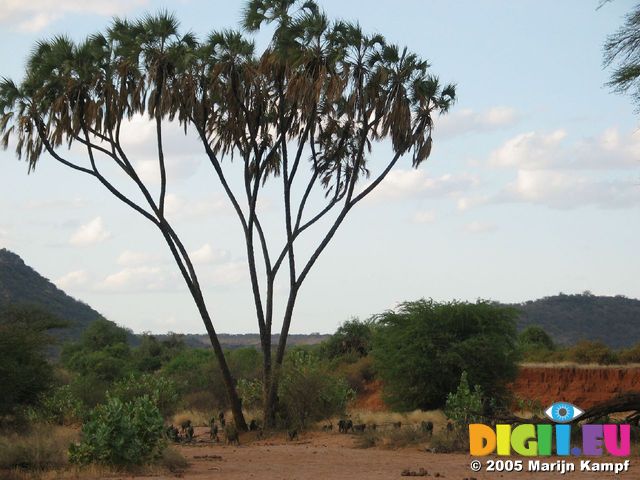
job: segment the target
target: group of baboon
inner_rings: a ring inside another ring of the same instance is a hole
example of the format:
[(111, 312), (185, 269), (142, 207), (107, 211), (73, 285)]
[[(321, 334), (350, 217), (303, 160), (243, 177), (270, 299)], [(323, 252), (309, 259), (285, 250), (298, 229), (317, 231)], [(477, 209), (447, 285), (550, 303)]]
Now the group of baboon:
[[(220, 411), (217, 417), (212, 417), (209, 422), (210, 432), (210, 440), (217, 443), (221, 441), (218, 436), (221, 427), (224, 432), (227, 445), (234, 444), (239, 445), (239, 434), (238, 430), (233, 423), (226, 423), (224, 412)], [(380, 427), (385, 426), (390, 426), (394, 429), (402, 429), (402, 422), (390, 422), (379, 425), (375, 423), (366, 423), (354, 424), (351, 419), (340, 419), (338, 422), (338, 429), (339, 433), (363, 433), (368, 430), (375, 431)], [(180, 430), (172, 424), (166, 428), (166, 435), (168, 439), (177, 443), (184, 442), (192, 442), (194, 438), (194, 430), (191, 420), (185, 420), (180, 425)], [(255, 419), (251, 419), (249, 426), (249, 431), (257, 432), (257, 440), (262, 439), (264, 435), (263, 430)], [(424, 433), (430, 436), (433, 436), (434, 425), (432, 421), (422, 421), (419, 428)], [(288, 429), (286, 438), (290, 441), (298, 439), (298, 429)], [(322, 432), (328, 432), (333, 431), (333, 423), (322, 425)], [(446, 425), (447, 432), (453, 432), (453, 425), (449, 420)]]
[[(363, 433), (368, 430), (371, 431), (376, 431), (379, 426), (390, 426), (394, 429), (402, 429), (402, 421), (390, 422), (384, 424), (378, 425), (375, 423), (368, 423), (354, 424), (351, 419), (340, 419), (338, 422), (338, 431), (345, 434), (350, 432), (357, 433)], [(433, 434), (434, 425), (432, 421), (422, 421), (420, 425), (420, 430), (430, 436)], [(333, 423), (322, 425), (322, 431), (327, 432), (333, 430)], [(453, 424), (448, 421), (446, 427), (449, 432), (453, 430)]]

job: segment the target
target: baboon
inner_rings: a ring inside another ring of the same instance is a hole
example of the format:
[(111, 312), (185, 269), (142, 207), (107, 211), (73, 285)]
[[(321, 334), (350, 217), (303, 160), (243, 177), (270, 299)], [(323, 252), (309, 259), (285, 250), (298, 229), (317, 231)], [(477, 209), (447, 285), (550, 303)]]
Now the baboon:
[(344, 433), (347, 433), (348, 431), (353, 429), (353, 424), (352, 420), (347, 420), (345, 425), (345, 429)]
[(338, 423), (339, 431), (341, 433), (345, 433), (346, 420), (342, 419), (340, 419)]
[(402, 426), (402, 422), (400, 421), (393, 423), (393, 427), (396, 429), (400, 429)]
[(224, 411), (220, 411), (218, 415), (218, 418), (220, 422), (224, 426), (223, 422), (224, 420), (225, 414), (224, 416)]
[(325, 432), (332, 431), (333, 427), (332, 423), (327, 424), (323, 425), (322, 430)]
[(249, 426), (249, 431), (255, 431), (259, 429), (258, 425), (255, 419), (252, 419)]
[(232, 443), (237, 443), (235, 444), (239, 445), (239, 433), (237, 429), (234, 424), (230, 424), (226, 426), (225, 425), (225, 430), (226, 444), (228, 445)]
[(174, 442), (179, 442), (180, 438), (179, 437), (179, 432), (177, 428), (172, 424), (166, 428), (165, 432), (168, 439)]
[(433, 429), (434, 427), (433, 422), (429, 421), (422, 421), (421, 423), (421, 427), (420, 427), (422, 432), (427, 434), (431, 436), (433, 433)]
[(184, 436), (185, 435), (187, 430), (191, 425), (191, 421), (189, 418), (181, 423), (181, 432)]
[(219, 441), (218, 434), (218, 426), (213, 422), (211, 423), (210, 432), (210, 438), (211, 440), (215, 440), (217, 442)]
[(189, 425), (186, 429), (186, 441), (190, 442), (193, 440), (194, 434), (194, 429), (192, 425)]
[(358, 425), (354, 425), (353, 428), (354, 432), (364, 432), (366, 428), (366, 424), (356, 424)]
[(289, 441), (293, 441), (294, 439), (298, 439), (298, 430), (296, 429), (292, 429), (287, 432)]
[(448, 433), (453, 432), (454, 428), (454, 426), (452, 422), (450, 421), (448, 421), (446, 427)]

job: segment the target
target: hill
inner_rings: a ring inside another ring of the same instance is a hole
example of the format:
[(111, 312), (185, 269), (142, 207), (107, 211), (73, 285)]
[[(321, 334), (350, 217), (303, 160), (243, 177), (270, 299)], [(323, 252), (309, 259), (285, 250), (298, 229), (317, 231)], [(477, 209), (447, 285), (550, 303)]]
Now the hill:
[(53, 336), (62, 342), (77, 339), (88, 324), (97, 319), (103, 318), (101, 314), (86, 304), (73, 298), (58, 288), (54, 284), (30, 267), (16, 254), (6, 249), (0, 249), (0, 309), (13, 305), (26, 305), (37, 306), (70, 323), (69, 327), (52, 331)]
[(628, 298), (623, 296), (596, 296), (586, 292), (582, 294), (569, 295), (561, 294), (519, 304), (511, 305), (522, 312), (517, 325), (522, 329), (529, 325), (539, 325), (550, 334), (556, 343), (563, 345), (572, 344), (582, 339), (595, 340), (601, 341), (613, 348), (628, 347), (640, 341), (640, 300)]

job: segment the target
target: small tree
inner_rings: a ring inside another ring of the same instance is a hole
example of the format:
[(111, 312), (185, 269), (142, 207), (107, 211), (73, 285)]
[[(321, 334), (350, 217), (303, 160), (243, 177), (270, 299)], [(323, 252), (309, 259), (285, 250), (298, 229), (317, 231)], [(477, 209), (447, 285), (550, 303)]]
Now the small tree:
[(45, 333), (48, 329), (64, 326), (63, 322), (40, 309), (25, 306), (23, 307), (12, 307), (0, 312), (0, 376), (2, 387), (2, 393), (0, 397), (0, 416), (15, 413), (18, 407), (36, 404), (40, 394), (53, 384), (53, 370), (46, 358), (46, 348), (52, 341)]
[[(241, 24), (247, 32), (255, 32), (268, 23), (276, 27), (266, 50), (256, 55), (254, 42), (238, 31), (214, 31), (202, 42), (190, 33), (180, 33), (176, 18), (168, 14), (148, 15), (138, 22), (116, 19), (106, 33), (97, 33), (77, 45), (64, 35), (36, 44), (21, 84), (5, 79), (0, 84), (0, 132), (5, 149), (13, 136), (18, 157), (26, 157), (31, 172), (46, 153), (60, 164), (92, 178), (156, 228), (168, 246), (193, 299), (210, 338), (237, 426), (246, 429), (239, 399), (191, 257), (165, 209), (168, 177), (163, 133), (167, 122), (177, 122), (202, 144), (204, 159), (237, 215), (244, 238), (262, 350), (266, 425), (273, 423), (277, 400), (278, 382), (294, 308), (303, 282), (352, 209), (376, 188), (403, 157), (410, 157), (412, 167), (418, 167), (431, 153), (434, 116), (448, 111), (455, 98), (454, 85), (443, 85), (429, 70), (430, 65), (409, 50), (387, 42), (381, 35), (366, 35), (356, 23), (330, 20), (313, 0), (251, 0), (246, 3)], [(143, 182), (120, 137), (132, 117), (146, 115), (154, 127), (160, 185), (156, 191)], [(277, 180), (281, 193), (284, 231), (274, 237), (285, 241), (275, 249), (258, 213), (262, 187)], [(272, 333), (276, 277), (283, 269), (288, 277), (288, 289), (278, 346), (272, 359)], [(307, 258), (302, 258), (298, 246), (311, 227), (329, 226), (317, 234)], [(385, 140), (391, 145), (391, 154), (375, 168), (371, 164), (373, 147)], [(131, 196), (105, 166), (121, 171), (141, 200)], [(239, 160), (241, 191), (234, 191), (229, 159)], [(85, 152), (85, 163), (73, 161), (62, 147), (77, 146)], [(310, 211), (318, 201), (319, 210)]]
[(460, 427), (464, 427), (481, 419), (483, 411), (483, 396), (481, 386), (475, 385), (472, 391), (469, 385), (466, 371), (463, 371), (460, 378), (460, 382), (455, 393), (448, 393), (444, 411), (448, 418), (452, 420)]

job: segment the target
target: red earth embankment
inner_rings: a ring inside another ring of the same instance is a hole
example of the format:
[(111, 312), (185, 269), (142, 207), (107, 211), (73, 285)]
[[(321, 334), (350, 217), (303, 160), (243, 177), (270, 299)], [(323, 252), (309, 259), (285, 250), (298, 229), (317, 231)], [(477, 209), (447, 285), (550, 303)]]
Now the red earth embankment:
[(610, 399), (622, 393), (634, 391), (640, 391), (640, 366), (562, 366), (522, 365), (517, 378), (511, 386), (511, 390), (516, 397), (529, 400), (538, 400), (543, 408), (557, 401), (566, 401), (574, 404), (583, 409), (588, 408), (596, 404)]
[[(583, 409), (588, 408), (596, 404), (610, 399), (622, 393), (631, 392), (640, 392), (640, 366), (600, 366), (560, 365), (521, 365), (516, 381), (510, 387), (511, 392), (518, 398), (540, 402), (543, 408), (557, 401), (566, 401), (574, 404)], [(374, 411), (383, 411), (388, 410), (382, 399), (382, 383), (377, 380), (368, 384), (358, 396), (354, 406), (359, 409)]]

